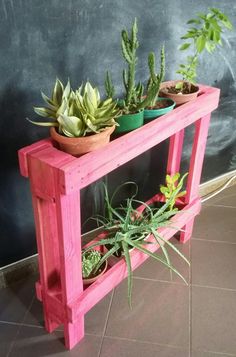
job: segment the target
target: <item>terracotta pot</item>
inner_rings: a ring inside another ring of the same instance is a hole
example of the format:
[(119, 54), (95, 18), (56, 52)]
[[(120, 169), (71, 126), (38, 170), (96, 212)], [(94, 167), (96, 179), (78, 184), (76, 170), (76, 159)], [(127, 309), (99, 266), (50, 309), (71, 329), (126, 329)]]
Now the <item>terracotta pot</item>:
[(95, 276), (91, 278), (83, 278), (83, 284), (85, 285), (89, 285), (93, 283), (98, 279), (106, 272), (108, 264), (107, 259), (102, 265), (98, 272), (98, 275)]
[(93, 134), (88, 136), (71, 138), (61, 135), (56, 131), (54, 127), (51, 127), (50, 132), (51, 137), (58, 143), (61, 150), (70, 154), (77, 157), (89, 152), (94, 151), (102, 147), (107, 144), (110, 140), (110, 136), (115, 129), (115, 125), (111, 127), (108, 127), (103, 131), (97, 134)]
[(169, 87), (175, 86), (177, 83), (182, 82), (184, 81), (179, 80), (174, 80), (176, 81), (171, 81), (163, 82), (160, 87), (160, 96), (170, 98), (177, 104), (175, 105), (180, 105), (193, 100), (196, 99), (200, 91), (199, 87), (198, 86), (194, 86), (196, 89), (196, 91), (192, 93), (188, 94), (177, 94), (169, 93), (167, 89)]

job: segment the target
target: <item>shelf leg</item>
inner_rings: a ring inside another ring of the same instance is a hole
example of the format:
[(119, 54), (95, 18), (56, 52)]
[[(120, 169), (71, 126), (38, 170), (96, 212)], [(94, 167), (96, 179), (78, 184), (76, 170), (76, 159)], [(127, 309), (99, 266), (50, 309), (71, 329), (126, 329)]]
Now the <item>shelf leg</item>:
[(81, 317), (79, 320), (73, 323), (67, 323), (64, 325), (64, 329), (65, 345), (67, 349), (71, 350), (84, 336), (84, 317)]
[[(209, 114), (195, 122), (195, 133), (190, 162), (189, 173), (187, 181), (187, 192), (185, 200), (185, 203), (191, 203), (195, 199), (199, 197), (199, 186), (201, 177), (202, 169), (204, 158), (207, 139), (208, 131), (210, 120), (211, 115)], [(194, 223), (194, 219), (190, 219), (188, 223), (183, 227), (184, 232), (181, 232), (180, 237), (180, 241), (184, 243), (191, 238)]]
[(184, 136), (184, 129), (183, 129), (178, 132), (172, 136), (170, 137), (169, 150), (168, 157), (167, 170), (168, 175), (172, 175), (178, 172), (179, 172), (180, 168), (183, 144)]
[(66, 346), (70, 349), (84, 337), (84, 315), (78, 320), (72, 322), (68, 319), (66, 311), (70, 303), (78, 299), (79, 295), (83, 292), (82, 271), (81, 246), (81, 237), (80, 196), (80, 192), (79, 190), (67, 195), (63, 195), (58, 191), (56, 195), (57, 216), (58, 226), (58, 237), (60, 254), (61, 270), (61, 282), (62, 302), (65, 307), (64, 332), (65, 342)]
[[(53, 332), (60, 324), (54, 320), (52, 315), (49, 310), (46, 297), (51, 288), (60, 281), (59, 274), (60, 268), (58, 247), (56, 238), (57, 236), (57, 226), (55, 218), (55, 203), (40, 198), (34, 194), (32, 194), (32, 199), (34, 212), (38, 253), (38, 257), (40, 277), (40, 283), (41, 287), (40, 294), (42, 299), (43, 305), (45, 327), (48, 332)], [(32, 187), (32, 192), (35, 190)]]

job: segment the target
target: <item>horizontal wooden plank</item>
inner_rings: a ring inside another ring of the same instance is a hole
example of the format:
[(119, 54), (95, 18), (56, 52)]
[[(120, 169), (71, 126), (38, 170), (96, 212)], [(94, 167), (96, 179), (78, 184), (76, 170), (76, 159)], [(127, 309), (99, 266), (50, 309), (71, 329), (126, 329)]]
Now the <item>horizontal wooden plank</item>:
[(98, 179), (108, 173), (161, 142), (194, 122), (200, 118), (212, 112), (218, 106), (220, 90), (212, 87), (202, 87), (203, 94), (193, 101), (185, 104), (132, 132), (126, 134), (119, 138), (114, 140), (99, 150), (86, 154), (70, 163), (63, 166), (60, 170), (60, 186), (61, 192), (65, 194), (72, 192), (77, 189), (85, 187)]
[[(88, 311), (125, 278), (127, 277), (127, 269), (125, 261), (122, 259), (105, 273), (100, 279), (89, 287), (79, 296), (75, 302), (71, 303), (68, 307), (68, 317), (71, 322), (75, 321)], [(190, 220), (200, 212), (201, 202), (199, 198), (198, 198), (174, 216), (171, 221), (174, 224), (170, 227), (161, 228), (157, 231), (168, 240)], [(136, 250), (131, 251), (132, 269), (133, 271), (144, 262), (148, 257), (147, 255)], [(145, 248), (154, 253), (159, 247), (157, 244), (151, 244)], [(149, 239), (152, 239), (151, 235)]]

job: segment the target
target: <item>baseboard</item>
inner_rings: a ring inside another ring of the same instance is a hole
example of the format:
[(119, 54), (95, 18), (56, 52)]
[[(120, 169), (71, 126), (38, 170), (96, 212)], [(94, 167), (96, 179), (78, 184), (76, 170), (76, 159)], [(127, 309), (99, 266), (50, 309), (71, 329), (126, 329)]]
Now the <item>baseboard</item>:
[[(21, 260), (0, 268), (0, 289), (4, 288), (19, 281), (27, 279), (30, 276), (38, 274), (38, 254), (35, 254), (35, 255), (25, 258)], [(86, 244), (92, 238), (97, 236), (101, 230), (101, 228), (99, 228), (82, 235), (84, 244)]]
[[(6, 266), (0, 269), (0, 289), (8, 286), (21, 280), (25, 279), (30, 276), (38, 273), (38, 267), (37, 254), (34, 255), (14, 263)], [(218, 190), (225, 184), (233, 177), (235, 178), (230, 182), (228, 187), (232, 186), (236, 184), (236, 170), (227, 173), (222, 175), (214, 179), (208, 181), (200, 185), (200, 196), (203, 197), (208, 195)], [(101, 229), (96, 229), (83, 235), (83, 240), (85, 244), (93, 237), (97, 235)]]
[(232, 178), (234, 178), (232, 180), (227, 187), (228, 187), (232, 186), (236, 184), (236, 170), (232, 171), (217, 177), (204, 183), (200, 185), (200, 190), (199, 190), (201, 198), (202, 197), (203, 197), (215, 192), (222, 187)]

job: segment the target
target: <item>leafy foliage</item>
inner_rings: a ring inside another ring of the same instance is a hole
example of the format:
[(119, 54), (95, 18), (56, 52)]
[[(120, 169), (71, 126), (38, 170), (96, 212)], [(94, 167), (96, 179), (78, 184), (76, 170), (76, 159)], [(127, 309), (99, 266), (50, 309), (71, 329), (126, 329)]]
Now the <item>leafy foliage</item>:
[[(167, 246), (180, 256), (189, 265), (188, 260), (184, 257), (174, 245), (159, 234), (157, 229), (166, 226), (171, 226), (170, 218), (176, 214), (178, 208), (171, 208), (173, 200), (177, 197), (181, 188), (180, 186), (173, 191), (169, 198), (161, 208), (152, 208), (145, 203), (135, 199), (138, 190), (137, 185), (133, 182), (126, 182), (117, 188), (110, 199), (107, 188), (104, 184), (106, 213), (104, 216), (100, 215), (94, 217), (98, 224), (103, 225), (107, 234), (105, 238), (91, 245), (88, 249), (98, 246), (105, 245), (108, 250), (103, 256), (96, 269), (102, 265), (104, 261), (114, 254), (117, 255), (122, 251), (127, 265), (128, 275), (128, 300), (131, 307), (131, 298), (133, 281), (133, 277), (130, 254), (130, 249), (135, 248), (151, 257), (164, 265), (179, 276), (186, 282), (184, 278), (171, 263), (166, 246)], [(124, 185), (133, 185), (135, 190), (134, 194), (124, 202), (126, 203), (117, 208), (113, 208), (113, 200), (116, 195)], [(155, 253), (153, 253), (146, 248), (151, 244), (158, 244), (163, 252), (164, 258)], [(134, 207), (141, 204), (145, 206), (145, 210), (141, 213)], [(155, 241), (155, 243), (148, 241), (147, 238), (152, 233)]]
[(101, 259), (101, 255), (100, 252), (92, 249), (82, 253), (82, 274), (83, 278), (89, 278), (89, 277), (93, 271), (95, 271)]
[(30, 121), (31, 123), (42, 126), (54, 126), (58, 127), (58, 131), (68, 137), (77, 137), (84, 136), (90, 133), (99, 133), (107, 127), (115, 125), (116, 123), (114, 119), (119, 115), (120, 111), (116, 102), (109, 98), (103, 101), (100, 99), (100, 95), (98, 90), (95, 86), (94, 89), (88, 81), (85, 85), (81, 85), (75, 92), (71, 89), (69, 80), (65, 88), (63, 84), (57, 78), (53, 91), (51, 99), (42, 93), (42, 96), (48, 107), (35, 107), (34, 110), (38, 115), (54, 119), (54, 121), (48, 122), (42, 122)]
[(198, 13), (196, 18), (191, 19), (186, 23), (189, 25), (189, 29), (185, 35), (180, 38), (186, 41), (178, 48), (182, 51), (188, 50), (189, 48), (193, 48), (193, 55), (187, 57), (187, 64), (180, 64), (179, 68), (177, 71), (177, 73), (181, 74), (184, 80), (190, 81), (191, 83), (195, 83), (196, 78), (197, 74), (196, 71), (198, 63), (198, 58), (200, 54), (206, 50), (208, 52), (212, 54), (219, 45), (222, 45), (222, 34), (224, 29), (232, 30), (232, 25), (227, 16), (218, 9), (214, 8), (210, 8), (210, 12), (206, 14), (202, 13)]

